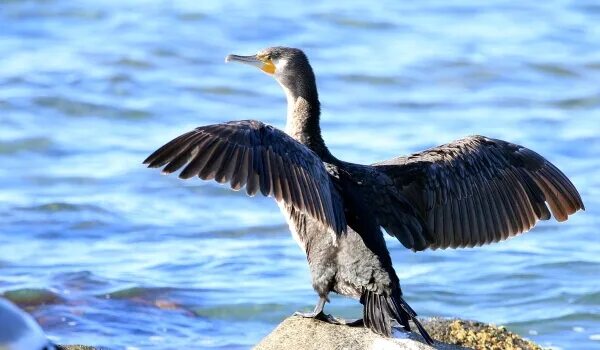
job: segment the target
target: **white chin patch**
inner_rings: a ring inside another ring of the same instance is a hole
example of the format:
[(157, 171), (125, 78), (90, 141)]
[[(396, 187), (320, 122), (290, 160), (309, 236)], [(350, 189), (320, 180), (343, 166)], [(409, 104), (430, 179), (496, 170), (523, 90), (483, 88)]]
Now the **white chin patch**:
[(288, 60), (284, 58), (280, 59), (277, 59), (272, 61), (276, 68), (276, 72), (282, 71), (286, 66), (288, 62)]

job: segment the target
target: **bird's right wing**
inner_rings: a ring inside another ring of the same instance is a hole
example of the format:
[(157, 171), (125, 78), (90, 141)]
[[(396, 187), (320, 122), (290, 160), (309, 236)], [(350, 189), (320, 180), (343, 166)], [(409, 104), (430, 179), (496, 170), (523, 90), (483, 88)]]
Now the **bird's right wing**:
[(255, 120), (243, 120), (199, 127), (172, 140), (151, 154), (143, 163), (152, 168), (164, 167), (163, 173), (169, 174), (185, 166), (179, 175), (182, 180), (197, 176), (204, 180), (214, 179), (220, 183), (229, 182), (232, 189), (238, 190), (245, 186), (247, 194), (252, 196), (259, 191), (266, 196), (272, 196), (278, 202), (282, 201), (307, 214), (339, 234), (346, 231), (346, 224), (342, 200), (335, 194), (331, 180), (320, 158), (312, 151), (285, 133), (271, 126)]

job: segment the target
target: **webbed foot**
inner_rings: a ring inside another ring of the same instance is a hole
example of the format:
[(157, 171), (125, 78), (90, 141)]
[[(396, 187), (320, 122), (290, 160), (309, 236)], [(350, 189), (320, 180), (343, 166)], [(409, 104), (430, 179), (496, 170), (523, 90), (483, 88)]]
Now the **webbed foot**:
[(299, 312), (295, 312), (294, 315), (303, 317), (316, 319), (327, 323), (340, 325), (341, 324), (345, 324), (346, 321), (342, 319), (339, 319), (329, 314), (325, 314), (323, 311), (317, 313), (313, 312), (305, 312), (307, 313)]
[(331, 315), (323, 313), (324, 306), (326, 301), (328, 301), (326, 297), (321, 296), (317, 304), (312, 312), (295, 312), (294, 315), (303, 317), (316, 319), (322, 321), (333, 324), (346, 324), (346, 321), (342, 319), (339, 319)]
[(358, 319), (354, 320), (347, 320), (345, 324), (348, 326), (353, 327), (364, 327), (364, 323), (363, 319)]

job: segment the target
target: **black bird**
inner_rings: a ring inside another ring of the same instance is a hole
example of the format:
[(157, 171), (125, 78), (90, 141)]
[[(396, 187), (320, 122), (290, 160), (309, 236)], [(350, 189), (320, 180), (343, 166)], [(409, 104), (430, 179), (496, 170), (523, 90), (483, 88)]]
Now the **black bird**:
[(330, 291), (359, 299), (363, 306), (363, 324), (377, 333), (390, 337), (394, 320), (408, 330), (411, 319), (429, 344), (434, 342), (416, 319), (416, 314), (405, 301), (381, 229), (395, 237), (407, 248), (417, 251), (426, 249), (472, 247), (503, 240), (532, 228), (538, 220), (547, 220), (553, 214), (559, 222), (585, 207), (575, 187), (562, 172), (540, 155), (522, 146), (482, 136), (472, 136), (418, 153), (368, 165), (348, 163), (335, 158), (324, 144), (320, 128), (320, 107), (314, 74), (305, 54), (299, 48), (271, 47), (251, 56), (228, 55), (225, 62), (240, 62), (254, 66), (274, 77), (287, 95), (287, 120), (285, 132), (255, 120), (236, 121), (199, 127), (172, 140), (156, 151), (143, 162), (150, 167), (164, 167), (163, 172), (168, 174), (184, 167), (178, 177), (185, 179), (197, 176), (204, 180), (214, 179), (220, 183), (229, 182), (234, 191), (246, 186), (246, 194), (253, 195), (260, 191), (263, 195), (275, 197), (288, 222), (292, 235), (306, 254), (311, 273), (313, 287), (320, 298), (313, 312), (297, 314), (333, 322), (338, 320), (322, 312)]

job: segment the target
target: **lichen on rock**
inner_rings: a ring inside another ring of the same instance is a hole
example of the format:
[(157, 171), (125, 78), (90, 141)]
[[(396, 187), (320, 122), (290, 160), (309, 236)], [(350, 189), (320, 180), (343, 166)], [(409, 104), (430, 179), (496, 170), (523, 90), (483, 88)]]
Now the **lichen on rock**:
[(449, 343), (478, 349), (493, 350), (542, 350), (540, 346), (509, 331), (504, 326), (497, 326), (474, 321), (468, 321), (457, 319), (444, 319), (434, 318), (427, 322), (426, 327), (436, 339)]

